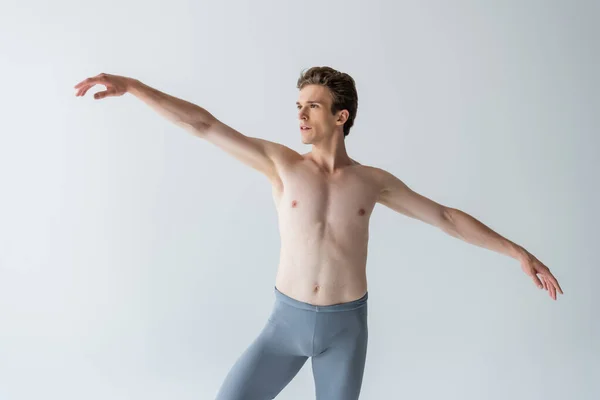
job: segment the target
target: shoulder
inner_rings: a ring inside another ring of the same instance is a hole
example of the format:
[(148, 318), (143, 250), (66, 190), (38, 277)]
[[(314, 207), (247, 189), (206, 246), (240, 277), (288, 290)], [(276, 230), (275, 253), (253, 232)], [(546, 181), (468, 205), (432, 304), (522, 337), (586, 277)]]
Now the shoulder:
[(287, 146), (280, 143), (274, 142), (263, 141), (267, 152), (269, 156), (275, 164), (278, 170), (286, 168), (291, 166), (301, 161), (305, 158), (301, 154)]
[(356, 169), (362, 175), (370, 179), (374, 183), (379, 184), (383, 184), (389, 179), (393, 177), (393, 175), (387, 171), (379, 167), (368, 165), (364, 165), (359, 163), (354, 160), (352, 160), (355, 164)]
[(354, 167), (356, 170), (356, 174), (360, 176), (363, 181), (368, 182), (369, 186), (380, 196), (397, 182), (400, 180), (394, 176), (394, 175), (382, 168), (374, 166), (361, 164), (357, 163)]

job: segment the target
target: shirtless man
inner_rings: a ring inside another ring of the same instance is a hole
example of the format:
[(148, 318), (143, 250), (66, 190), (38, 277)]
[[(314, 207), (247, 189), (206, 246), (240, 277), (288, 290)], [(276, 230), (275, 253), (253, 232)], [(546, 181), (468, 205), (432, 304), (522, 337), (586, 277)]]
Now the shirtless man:
[(265, 327), (232, 367), (217, 394), (218, 400), (243, 400), (273, 399), (295, 376), (307, 359), (311, 357), (317, 400), (345, 400), (358, 399), (362, 382), (368, 340), (366, 268), (369, 218), (377, 202), (400, 213), (432, 225), (459, 239), (515, 258), (535, 285), (548, 291), (553, 300), (563, 291), (548, 268), (522, 247), (506, 239), (466, 213), (437, 203), (415, 192), (394, 175), (380, 168), (362, 165), (349, 157), (344, 143), (356, 116), (358, 101), (354, 80), (348, 75), (327, 67), (314, 67), (302, 73), (297, 83), (299, 94), (297, 104), (301, 141), (312, 146), (310, 153), (300, 154), (281, 144), (244, 135), (228, 126), (201, 107), (161, 92), (131, 78), (106, 74), (88, 78), (75, 86), (77, 96), (82, 96), (96, 84), (104, 85), (106, 90), (93, 95), (97, 99), (130, 93), (188, 132), (215, 145), (248, 166), (262, 173), (269, 180), (278, 214), (281, 239), (280, 259), (274, 288), (275, 304)]

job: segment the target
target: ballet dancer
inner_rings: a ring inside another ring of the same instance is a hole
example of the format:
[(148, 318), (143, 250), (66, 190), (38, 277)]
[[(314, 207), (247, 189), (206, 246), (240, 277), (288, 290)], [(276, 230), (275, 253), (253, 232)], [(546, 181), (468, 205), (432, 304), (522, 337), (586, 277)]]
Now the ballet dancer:
[(358, 98), (354, 78), (330, 67), (314, 67), (302, 72), (297, 82), (299, 93), (296, 103), (301, 142), (311, 146), (311, 151), (301, 154), (279, 143), (245, 135), (225, 124), (203, 108), (150, 87), (136, 79), (103, 73), (84, 80), (75, 86), (77, 96), (84, 96), (94, 85), (104, 85), (106, 90), (93, 94), (97, 100), (129, 93), (193, 135), (209, 142), (265, 176), (272, 186), (272, 195), (278, 215), (281, 244), (279, 263), (275, 280), (273, 309), (262, 330), (232, 366), (218, 390), (217, 400), (259, 400), (275, 398), (294, 377), (310, 356), (317, 400), (358, 400), (362, 383), (368, 342), (366, 261), (370, 215), (377, 203), (409, 217), (425, 222), (458, 239), (512, 257), (518, 261), (522, 270), (538, 288), (546, 290), (554, 301), (563, 292), (549, 268), (524, 248), (505, 238), (463, 211), (440, 204), (414, 191), (393, 174), (375, 166), (364, 165), (349, 157), (344, 144), (357, 114)]

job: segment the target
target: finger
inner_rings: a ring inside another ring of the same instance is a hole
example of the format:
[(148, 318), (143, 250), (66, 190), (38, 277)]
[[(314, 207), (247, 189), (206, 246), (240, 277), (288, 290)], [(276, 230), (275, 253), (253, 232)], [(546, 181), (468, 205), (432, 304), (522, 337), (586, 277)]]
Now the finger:
[(557, 296), (557, 292), (560, 293), (560, 289), (554, 284), (552, 284), (553, 290), (555, 294), (555, 298), (559, 297)]
[(92, 85), (87, 86), (82, 89), (82, 96), (86, 96), (85, 95), (89, 89), (90, 89), (96, 85), (94, 84)]
[(560, 286), (558, 282), (554, 276), (549, 272), (549, 278), (550, 280), (553, 284), (558, 290), (561, 293), (559, 294), (564, 294), (561, 287)]
[(79, 96), (84, 96), (89, 89), (95, 85), (84, 85), (79, 88), (76, 95)]
[(85, 80), (83, 81), (82, 81), (78, 83), (73, 87), (76, 89), (77, 89), (85, 83), (86, 83), (86, 80)]
[(83, 96), (85, 94), (86, 88), (87, 87), (82, 87), (77, 90), (76, 96)]
[(533, 274), (532, 276), (532, 280), (533, 280), (535, 285), (539, 288), (542, 289), (543, 287), (543, 285), (539, 278), (538, 278), (536, 274)]
[(96, 84), (106, 82), (105, 77), (102, 73), (98, 75), (93, 77), (90, 77), (76, 84), (74, 88), (79, 88), (83, 86), (84, 85), (89, 85), (93, 86)]
[[(95, 84), (91, 84), (93, 85), (86, 86), (82, 88), (82, 91), (81, 95), (84, 96), (89, 90), (95, 86), (97, 85)], [(109, 87), (105, 85), (104, 85), (107, 89)]]
[(76, 88), (76, 89), (82, 87), (83, 85), (87, 85), (92, 84), (97, 77), (90, 77), (80, 82), (73, 87)]
[(556, 300), (556, 294), (554, 286), (552, 285), (547, 276), (544, 276), (544, 281), (545, 281), (548, 288), (549, 295), (552, 299)]
[(542, 280), (544, 290), (548, 290), (548, 286), (546, 280), (545, 280), (543, 275), (541, 275), (541, 282)]
[(546, 271), (542, 273), (545, 280), (546, 280), (547, 284), (552, 286), (554, 290), (558, 289), (559, 294), (563, 294), (562, 290), (558, 282), (554, 276), (552, 274), (548, 268)]
[(101, 99), (110, 96), (114, 96), (116, 92), (117, 91), (113, 88), (100, 92), (94, 94), (94, 96), (95, 99)]

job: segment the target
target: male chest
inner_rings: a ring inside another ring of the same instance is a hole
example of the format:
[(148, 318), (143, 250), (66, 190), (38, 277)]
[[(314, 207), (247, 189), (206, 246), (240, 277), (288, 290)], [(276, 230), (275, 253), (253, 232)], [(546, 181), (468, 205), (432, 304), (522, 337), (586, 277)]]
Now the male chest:
[(288, 172), (282, 176), (283, 190), (278, 199), (278, 212), (282, 222), (303, 226), (307, 224), (316, 224), (322, 227), (331, 226), (338, 229), (345, 229), (365, 225), (370, 217), (376, 201), (376, 190), (368, 179), (357, 171), (348, 171), (335, 176), (325, 176), (308, 168), (298, 168)]

